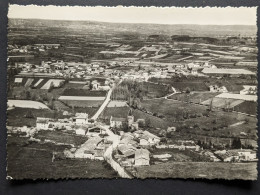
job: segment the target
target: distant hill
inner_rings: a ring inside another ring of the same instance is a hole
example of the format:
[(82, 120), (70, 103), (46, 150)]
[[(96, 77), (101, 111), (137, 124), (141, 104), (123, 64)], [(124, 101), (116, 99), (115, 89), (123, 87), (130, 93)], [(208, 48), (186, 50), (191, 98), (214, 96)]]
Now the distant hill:
[(86, 32), (96, 32), (100, 33), (104, 32), (115, 33), (134, 33), (150, 35), (154, 34), (173, 35), (179, 35), (202, 36), (207, 36), (214, 37), (227, 35), (234, 36), (238, 35), (245, 36), (255, 36), (257, 31), (257, 26), (251, 25), (202, 25), (178, 24), (174, 25), (162, 24), (145, 24), (123, 23), (111, 23), (91, 21), (74, 21), (52, 20), (30, 19), (9, 19), (9, 28), (31, 28), (35, 29), (56, 28), (63, 28), (67, 31), (80, 32), (82, 33)]

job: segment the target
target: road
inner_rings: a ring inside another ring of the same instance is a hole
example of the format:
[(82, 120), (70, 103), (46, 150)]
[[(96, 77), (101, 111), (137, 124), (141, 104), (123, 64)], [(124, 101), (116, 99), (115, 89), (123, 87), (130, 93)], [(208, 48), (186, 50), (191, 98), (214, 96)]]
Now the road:
[(107, 96), (105, 100), (102, 105), (101, 105), (99, 109), (91, 119), (96, 120), (106, 107), (110, 100), (113, 89), (112, 88), (108, 91)]
[(99, 109), (91, 119), (96, 120), (106, 107), (111, 99), (111, 95), (114, 88), (119, 85), (122, 81), (121, 79), (117, 84), (108, 91), (107, 96), (105, 100), (102, 105), (101, 105)]

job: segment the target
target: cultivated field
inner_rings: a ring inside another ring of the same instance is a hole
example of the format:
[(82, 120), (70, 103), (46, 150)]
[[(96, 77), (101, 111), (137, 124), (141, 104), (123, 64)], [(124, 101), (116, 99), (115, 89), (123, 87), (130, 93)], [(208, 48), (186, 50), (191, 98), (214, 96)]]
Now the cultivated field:
[(86, 142), (88, 138), (80, 136), (59, 131), (55, 131), (41, 130), (43, 131), (39, 131), (34, 137), (34, 138), (42, 140), (49, 140), (54, 141), (58, 143), (64, 143), (69, 145), (72, 144), (75, 146), (78, 146)]
[(79, 178), (113, 178), (118, 176), (116, 172), (105, 162), (101, 161), (94, 161), (87, 159), (69, 159), (56, 157), (52, 163), (52, 151), (58, 152), (62, 156), (63, 150), (69, 146), (57, 146), (53, 144), (49, 144), (29, 143), (26, 138), (12, 137), (8, 137), (8, 141), (7, 150), (8, 156), (7, 175), (15, 179), (56, 179)]
[(7, 104), (9, 108), (10, 107), (16, 107), (27, 108), (42, 109), (49, 109), (46, 105), (40, 102), (33, 101), (27, 100), (8, 100)]
[(222, 179), (240, 179), (242, 178), (246, 180), (251, 180), (257, 178), (257, 163), (234, 163), (200, 162), (168, 162), (162, 164), (147, 166), (137, 167), (137, 177), (140, 178), (193, 178)]
[[(7, 125), (10, 126), (30, 126), (35, 127), (36, 125), (36, 119), (37, 117), (56, 118), (68, 118), (68, 116), (64, 116), (63, 117), (62, 112), (57, 112), (47, 109), (41, 109), (23, 108), (18, 108), (19, 107), (7, 111)], [(25, 116), (29, 114), (27, 113), (31, 113), (33, 115), (29, 117)]]

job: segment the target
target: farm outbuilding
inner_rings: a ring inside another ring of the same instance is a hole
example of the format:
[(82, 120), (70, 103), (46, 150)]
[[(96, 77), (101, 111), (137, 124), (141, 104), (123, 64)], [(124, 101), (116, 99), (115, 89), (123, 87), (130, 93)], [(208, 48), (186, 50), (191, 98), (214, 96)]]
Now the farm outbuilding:
[(135, 151), (135, 166), (139, 166), (150, 165), (150, 152), (146, 149), (139, 149)]

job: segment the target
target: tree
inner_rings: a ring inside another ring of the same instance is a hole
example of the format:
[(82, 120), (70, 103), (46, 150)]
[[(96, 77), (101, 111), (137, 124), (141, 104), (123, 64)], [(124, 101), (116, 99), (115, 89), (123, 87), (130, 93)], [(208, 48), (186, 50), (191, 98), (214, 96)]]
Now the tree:
[(150, 118), (147, 118), (145, 122), (146, 126), (146, 127), (150, 127), (151, 123)]
[(240, 149), (242, 146), (240, 138), (234, 138), (232, 144), (232, 148), (236, 149)]
[(213, 107), (213, 99), (212, 97), (209, 105), (209, 111), (212, 111)]
[(185, 89), (185, 93), (190, 93), (191, 91), (189, 87), (186, 87)]
[(30, 91), (26, 91), (25, 94), (25, 98), (26, 100), (30, 100), (31, 99), (31, 95)]
[(50, 86), (48, 90), (48, 92), (51, 92), (54, 87), (53, 81), (52, 83), (51, 81)]

